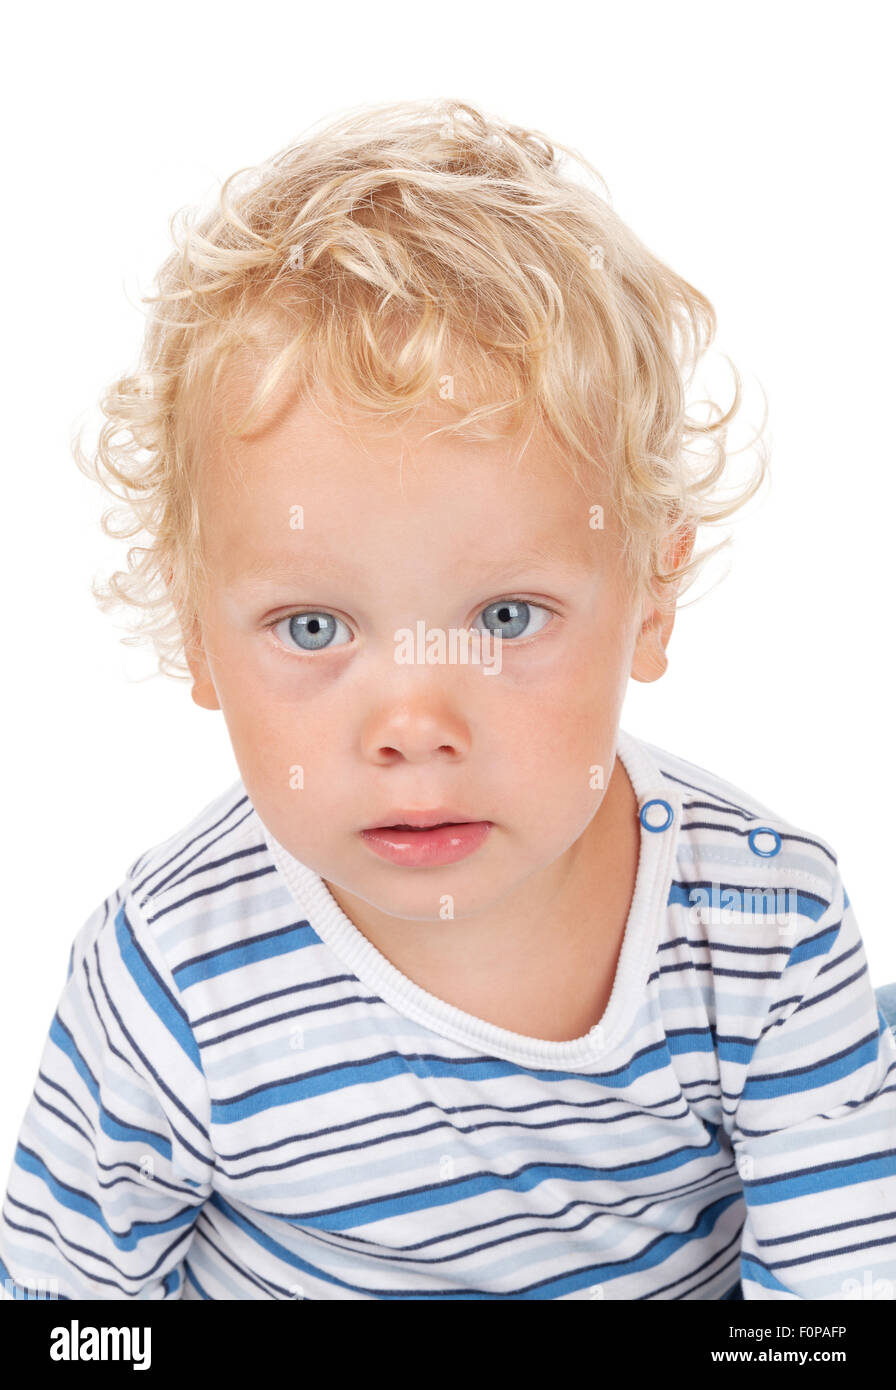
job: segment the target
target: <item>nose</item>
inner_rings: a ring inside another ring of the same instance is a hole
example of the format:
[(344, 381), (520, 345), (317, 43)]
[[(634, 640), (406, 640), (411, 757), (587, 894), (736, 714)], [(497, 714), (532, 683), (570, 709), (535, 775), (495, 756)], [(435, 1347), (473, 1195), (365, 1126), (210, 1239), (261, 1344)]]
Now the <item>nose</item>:
[(470, 735), (466, 721), (438, 696), (421, 694), (394, 701), (370, 715), (362, 731), (362, 752), (366, 760), (383, 765), (400, 760), (423, 764), (437, 756), (440, 760), (459, 761), (469, 753)]

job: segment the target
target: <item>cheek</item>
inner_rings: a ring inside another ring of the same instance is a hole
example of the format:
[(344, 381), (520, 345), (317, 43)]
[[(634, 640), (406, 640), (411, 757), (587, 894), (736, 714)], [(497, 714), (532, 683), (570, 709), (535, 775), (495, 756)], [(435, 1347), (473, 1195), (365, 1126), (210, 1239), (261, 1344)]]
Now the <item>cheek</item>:
[(279, 842), (300, 860), (327, 865), (334, 827), (341, 827), (347, 816), (345, 779), (334, 774), (331, 742), (317, 723), (313, 726), (282, 706), (273, 710), (259, 710), (251, 721), (242, 721), (236, 734), (231, 733), (235, 756), (245, 788), (261, 819)]
[(624, 693), (628, 675), (625, 659), (624, 641), (616, 628), (603, 632), (597, 631), (565, 651), (563, 659), (544, 675), (532, 693), (540, 721), (546, 724), (553, 734), (568, 735), (577, 729), (587, 735), (600, 721), (602, 714), (615, 708), (620, 691)]
[(306, 785), (311, 775), (308, 753), (328, 746), (325, 738), (320, 741), (311, 738), (294, 695), (288, 699), (266, 673), (235, 653), (226, 662), (216, 680), (223, 717), (240, 773), (250, 797), (262, 813), (265, 802), (287, 807), (296, 795), (291, 784), (301, 779), (303, 769)]
[(500, 788), (500, 799), (506, 809), (540, 821), (548, 817), (558, 825), (592, 807), (596, 791), (589, 784), (595, 774), (600, 785), (599, 766), (608, 761), (615, 732), (612, 712), (603, 711), (598, 694), (581, 688), (542, 690), (536, 695), (508, 698), (494, 714), (487, 736), (488, 750), (479, 761), (493, 787)]
[(560, 818), (574, 817), (599, 801), (613, 762), (613, 751), (628, 674), (617, 651), (608, 654), (605, 646), (599, 660), (591, 650), (571, 660), (549, 680), (539, 683), (538, 690), (508, 692), (493, 714), (492, 752), (507, 792), (541, 802)]

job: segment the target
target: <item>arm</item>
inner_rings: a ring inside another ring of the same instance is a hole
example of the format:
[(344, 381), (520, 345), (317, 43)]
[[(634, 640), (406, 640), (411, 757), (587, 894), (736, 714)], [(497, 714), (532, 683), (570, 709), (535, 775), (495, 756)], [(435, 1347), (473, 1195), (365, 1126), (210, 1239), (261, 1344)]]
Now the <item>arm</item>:
[(786, 942), (791, 948), (758, 1038), (748, 1055), (741, 1091), (729, 1126), (744, 1191), (746, 1217), (742, 1232), (741, 1275), (745, 1300), (894, 1297), (896, 1280), (896, 1042), (878, 1012), (861, 935), (838, 871), (831, 902), (816, 923), (799, 917), (800, 927)]
[(202, 1204), (210, 1194), (214, 1161), (208, 1138), (208, 1094), (193, 1033), (165, 960), (123, 885), (92, 913), (74, 940), (67, 979), (45, 1045), (35, 1086), (21, 1127), (0, 1219), (0, 1280), (11, 1297), (103, 1300), (133, 1298), (168, 1300), (182, 1297), (185, 1257)]

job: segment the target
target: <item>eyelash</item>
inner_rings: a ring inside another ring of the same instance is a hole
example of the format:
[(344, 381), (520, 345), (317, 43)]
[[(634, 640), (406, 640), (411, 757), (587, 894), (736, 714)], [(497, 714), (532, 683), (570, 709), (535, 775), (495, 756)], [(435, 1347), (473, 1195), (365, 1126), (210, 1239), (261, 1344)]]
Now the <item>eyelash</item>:
[[(310, 608), (291, 611), (281, 615), (265, 624), (265, 629), (270, 632), (279, 649), (286, 654), (313, 657), (316, 652), (294, 647), (289, 647), (276, 636), (276, 628), (295, 617), (317, 612), (328, 613), (332, 610)], [(478, 610), (477, 617), (488, 608), (503, 602), (512, 603), (525, 603), (530, 609), (543, 611), (555, 617), (556, 610), (530, 599), (517, 595), (501, 597), (488, 603)], [(521, 645), (539, 635), (550, 626), (550, 618), (539, 629), (528, 638), (524, 636), (506, 639), (508, 646)], [(346, 648), (351, 642), (338, 645)], [(486, 629), (472, 629), (478, 631), (489, 631)], [(340, 619), (346, 627), (345, 620)], [(324, 651), (330, 648), (319, 648)]]

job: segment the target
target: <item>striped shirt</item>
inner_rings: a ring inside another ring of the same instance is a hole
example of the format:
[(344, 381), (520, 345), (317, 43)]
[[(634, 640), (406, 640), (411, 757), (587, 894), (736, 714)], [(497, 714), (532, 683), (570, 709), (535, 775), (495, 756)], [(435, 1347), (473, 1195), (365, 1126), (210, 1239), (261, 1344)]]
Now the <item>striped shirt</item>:
[(239, 780), (170, 838), (143, 854), (75, 936), (66, 979), (16, 1145), (0, 1222), (0, 1277), (13, 1297), (80, 1299), (723, 1299), (741, 1280), (745, 1299), (849, 1298), (896, 1280), (896, 1043), (877, 1007), (862, 941), (831, 847), (706, 770), (620, 730), (617, 747), (640, 803), (640, 855), (635, 889), (611, 996), (600, 1024), (575, 1041), (538, 1040), (496, 1027), (438, 999), (401, 974), (343, 914), (323, 881), (269, 834)]

